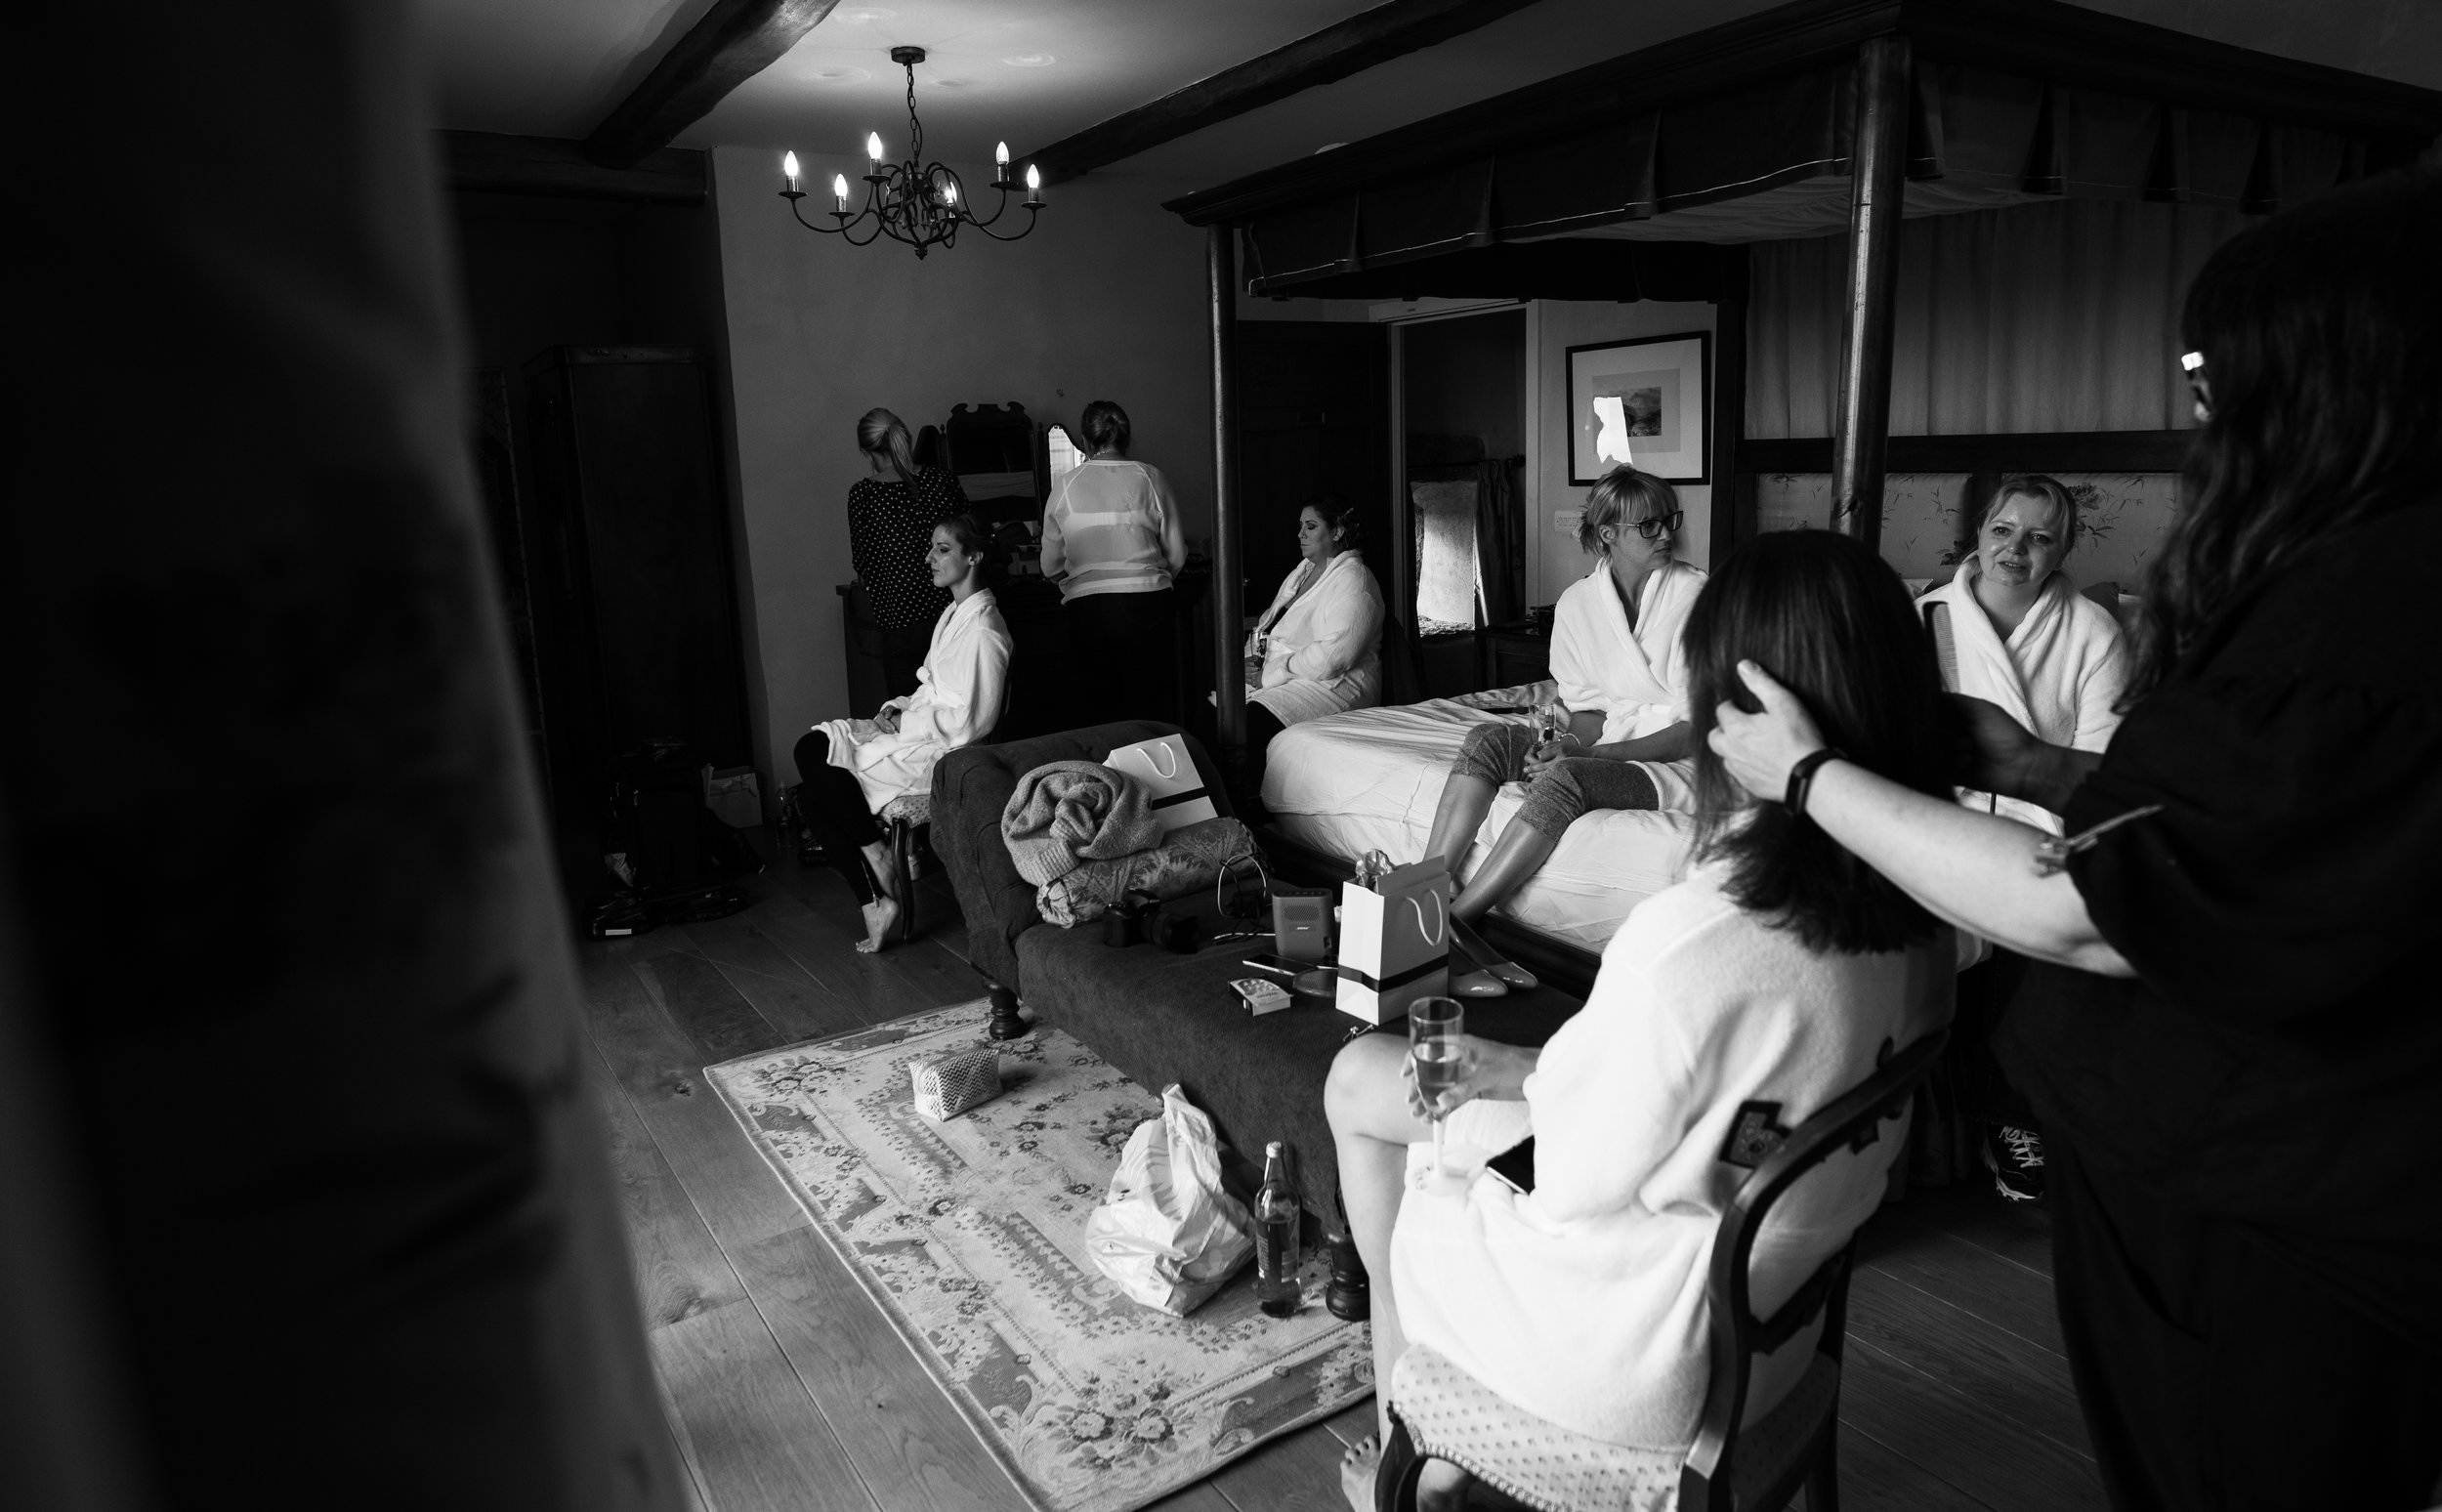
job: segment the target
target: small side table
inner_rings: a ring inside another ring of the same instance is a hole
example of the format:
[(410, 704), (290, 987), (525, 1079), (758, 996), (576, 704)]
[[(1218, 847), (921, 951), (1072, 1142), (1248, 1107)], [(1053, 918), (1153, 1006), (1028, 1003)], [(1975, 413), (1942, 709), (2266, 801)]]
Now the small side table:
[(1479, 651), (1479, 685), (1485, 689), (1506, 688), (1540, 681), (1549, 677), (1550, 627), (1532, 621), (1520, 621), (1484, 627), (1476, 633)]

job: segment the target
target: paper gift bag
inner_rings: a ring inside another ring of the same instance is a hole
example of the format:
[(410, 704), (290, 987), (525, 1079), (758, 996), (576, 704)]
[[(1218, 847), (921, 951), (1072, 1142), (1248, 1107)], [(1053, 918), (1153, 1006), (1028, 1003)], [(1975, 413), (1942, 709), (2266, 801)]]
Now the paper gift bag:
[(1170, 735), (1113, 749), (1103, 764), (1137, 777), (1148, 788), (1152, 810), (1166, 833), (1217, 816), (1217, 809), (1181, 735)]
[(1453, 888), (1445, 861), (1437, 857), (1382, 873), (1370, 889), (1353, 880), (1343, 885), (1336, 1007), (1366, 1022), (1378, 1025), (1403, 1017), (1417, 998), (1446, 993), (1449, 978), (1450, 904)]

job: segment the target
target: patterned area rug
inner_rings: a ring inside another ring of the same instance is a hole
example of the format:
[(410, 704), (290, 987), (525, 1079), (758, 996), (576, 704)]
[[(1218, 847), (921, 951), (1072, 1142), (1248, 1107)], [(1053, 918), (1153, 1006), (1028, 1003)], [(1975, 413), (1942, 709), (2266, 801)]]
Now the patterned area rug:
[(1307, 1256), (1304, 1307), (1288, 1321), (1256, 1310), (1251, 1264), (1185, 1320), (1131, 1302), (1092, 1267), (1083, 1233), (1135, 1125), (1159, 1113), (1159, 1101), (1056, 1029), (998, 1045), (1005, 1089), (1000, 1097), (940, 1125), (913, 1112), (907, 1064), (917, 1057), (987, 1043), (988, 1006), (980, 1001), (708, 1068), (706, 1074), (832, 1244), (1034, 1506), (1044, 1512), (1125, 1512), (1200, 1479), (1267, 1440), (1346, 1407), (1372, 1390), (1368, 1331), (1332, 1318), (1322, 1304), (1326, 1269), (1320, 1255)]

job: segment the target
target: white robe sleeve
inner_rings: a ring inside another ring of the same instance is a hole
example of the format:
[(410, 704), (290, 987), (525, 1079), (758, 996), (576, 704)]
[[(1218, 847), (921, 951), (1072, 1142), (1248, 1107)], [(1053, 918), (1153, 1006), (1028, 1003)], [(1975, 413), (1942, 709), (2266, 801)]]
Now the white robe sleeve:
[(2126, 687), (2129, 672), (2126, 646), (2116, 622), (2106, 609), (2101, 617), (2108, 622), (2097, 627), (2094, 637), (2102, 646), (2086, 659), (2075, 695), (2077, 703), (2077, 726), (2071, 744), (2078, 750), (2099, 753), (2105, 749), (2124, 717), (2117, 705)]

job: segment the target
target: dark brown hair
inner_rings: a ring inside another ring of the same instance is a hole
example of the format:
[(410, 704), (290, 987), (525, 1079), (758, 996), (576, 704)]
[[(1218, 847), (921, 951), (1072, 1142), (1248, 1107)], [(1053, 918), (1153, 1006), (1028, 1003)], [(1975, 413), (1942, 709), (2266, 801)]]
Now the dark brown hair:
[(1335, 552), (1358, 548), (1362, 543), (1362, 526), (1354, 508), (1335, 495), (1326, 494), (1308, 499), (1301, 506), (1301, 510), (1312, 509), (1329, 533), (1333, 533)]
[(981, 560), (983, 567), (979, 579), (981, 586), (990, 586), (997, 582), (1006, 554), (992, 530), (972, 514), (959, 513), (946, 516), (936, 521), (935, 529), (947, 530), (962, 552)]
[(1080, 416), (1079, 428), (1089, 452), (1115, 450), (1123, 454), (1127, 452), (1132, 439), (1132, 427), (1126, 412), (1115, 401), (1096, 399), (1086, 404)]
[(2442, 169), (2402, 169), (2337, 189), (2235, 236), (2210, 257), (2188, 290), (2181, 329), (2210, 392), (2210, 417), (2186, 467), (2188, 500), (2147, 574), (2129, 700), (2141, 698), (2234, 606), (2298, 555), (2353, 525), (2433, 497), (2442, 467)]
[(1812, 823), (1772, 801), (1749, 804), (1707, 741), (1721, 701), (1752, 713), (1761, 707), (1737, 672), (1740, 659), (1754, 660), (1806, 704), (1825, 739), (1859, 765), (1911, 788), (1950, 800), (1953, 777), (1963, 768), (1964, 728), (1944, 694), (1931, 640), (1922, 632), (1902, 581), (1874, 550), (1841, 533), (1808, 529), (1766, 533), (1738, 548), (1706, 582), (1685, 627), (1702, 858), (1731, 862), (1730, 897), (1798, 935), (1810, 949), (1856, 953), (1887, 951), (1930, 937), (1935, 921), (1917, 903)]

